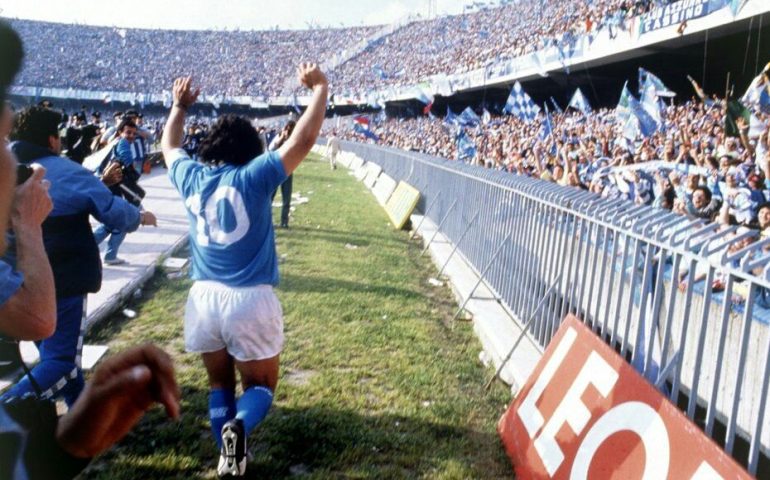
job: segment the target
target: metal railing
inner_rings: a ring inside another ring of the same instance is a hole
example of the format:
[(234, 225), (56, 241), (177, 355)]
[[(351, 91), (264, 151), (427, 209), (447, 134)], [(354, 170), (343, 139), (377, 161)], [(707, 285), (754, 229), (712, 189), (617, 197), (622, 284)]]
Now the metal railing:
[(393, 180), (408, 182), (422, 193), (419, 207), (457, 247), (458, 251), (477, 272), (484, 272), (484, 281), (518, 321), (527, 318), (548, 292), (548, 297), (527, 330), (530, 340), (544, 350), (567, 313), (576, 314), (719, 444), (753, 474), (770, 475), (770, 413), (767, 408), (770, 368), (770, 240), (736, 227), (727, 228), (621, 200), (607, 200), (581, 190), (414, 153), (343, 141), (343, 149), (380, 166)]

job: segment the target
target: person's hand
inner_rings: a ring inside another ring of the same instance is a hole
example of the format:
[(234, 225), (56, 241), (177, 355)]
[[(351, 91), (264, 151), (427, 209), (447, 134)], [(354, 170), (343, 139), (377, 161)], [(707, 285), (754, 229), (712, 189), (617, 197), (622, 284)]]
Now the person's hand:
[(749, 125), (745, 118), (739, 116), (736, 120), (736, 125), (741, 131), (749, 129)]
[(313, 90), (319, 87), (328, 86), (328, 81), (325, 75), (316, 64), (302, 63), (297, 67), (297, 73), (300, 83), (309, 89)]
[(112, 186), (122, 181), (123, 177), (122, 166), (117, 162), (111, 162), (104, 171), (101, 177), (101, 181), (108, 187)]
[(173, 86), (173, 101), (175, 106), (178, 106), (185, 110), (195, 103), (200, 93), (200, 88), (192, 90), (191, 84), (192, 82), (192, 77), (188, 76), (189, 77), (182, 77), (175, 79)]
[(180, 412), (180, 392), (175, 379), (172, 360), (164, 351), (153, 345), (148, 344), (119, 353), (104, 361), (96, 370), (89, 383), (69, 412), (60, 419), (56, 433), (57, 442), (68, 453), (79, 458), (90, 458), (106, 450), (128, 433), (155, 401), (162, 404), (170, 417), (176, 419)]
[(152, 212), (148, 211), (143, 211), (140, 215), (140, 224), (144, 226), (153, 226), (157, 227), (157, 218)]
[(22, 228), (26, 226), (40, 227), (52, 210), (53, 204), (48, 192), (50, 186), (50, 182), (44, 178), (47, 169), (37, 164), (32, 164), (33, 174), (21, 185), (16, 188), (12, 212), (12, 224), (15, 229)]

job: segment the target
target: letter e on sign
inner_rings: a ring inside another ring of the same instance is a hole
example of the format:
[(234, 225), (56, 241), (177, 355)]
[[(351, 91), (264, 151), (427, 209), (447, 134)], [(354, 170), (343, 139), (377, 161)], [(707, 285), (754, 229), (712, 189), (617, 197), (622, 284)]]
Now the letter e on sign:
[(530, 377), (498, 424), (498, 431), (519, 479), (567, 479), (574, 480), (597, 479), (695, 479), (751, 479), (749, 475), (695, 426), (675, 407), (597, 336), (577, 319), (570, 315), (564, 322)]

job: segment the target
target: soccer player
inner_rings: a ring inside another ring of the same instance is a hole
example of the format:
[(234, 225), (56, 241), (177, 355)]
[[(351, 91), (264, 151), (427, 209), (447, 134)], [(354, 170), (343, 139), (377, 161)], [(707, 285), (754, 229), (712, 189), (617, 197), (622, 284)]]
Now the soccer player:
[[(313, 92), (312, 101), (290, 137), (278, 150), (266, 152), (257, 132), (248, 119), (230, 115), (220, 117), (200, 146), (198, 163), (182, 149), (186, 111), (196, 100), (200, 90), (192, 90), (190, 77), (177, 79), (173, 86), (174, 101), (162, 139), (162, 149), (171, 180), (184, 199), (188, 211), (192, 257), (192, 277), (195, 281), (189, 293), (185, 314), (185, 346), (187, 351), (200, 353), (208, 375), (210, 387), (209, 406), (212, 432), (221, 452), (217, 470), (219, 475), (242, 476), (246, 466), (246, 437), (265, 417), (271, 405), (278, 378), (279, 357), (283, 344), (283, 323), (281, 306), (272, 289), (278, 284), (278, 267), (271, 214), (271, 197), (276, 188), (296, 169), (314, 145), (324, 119), (328, 90), (327, 78), (315, 64), (301, 64), (298, 68), (299, 81)], [(236, 370), (240, 375), (243, 394), (235, 400)]]

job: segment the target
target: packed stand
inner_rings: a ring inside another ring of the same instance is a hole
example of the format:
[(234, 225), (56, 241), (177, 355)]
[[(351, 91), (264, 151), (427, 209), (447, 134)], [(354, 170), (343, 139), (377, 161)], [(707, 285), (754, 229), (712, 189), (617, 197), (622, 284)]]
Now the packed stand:
[[(266, 99), (292, 95), (292, 65), (303, 59), (311, 58), (323, 61), (373, 36), (382, 27), (363, 27), (293, 31), (182, 31), (102, 27), (21, 20), (9, 20), (25, 42), (27, 58), (16, 85), (37, 87), (143, 93), (159, 93), (167, 90), (171, 79), (186, 72), (191, 64), (197, 65), (203, 91), (210, 95), (248, 96)], [(581, 35), (594, 33), (606, 27), (614, 34), (626, 27), (627, 20), (646, 11), (656, 4), (655, 0), (571, 0), (560, 2), (543, 2), (539, 0), (519, 0), (465, 14), (409, 23), (392, 34), (374, 41), (361, 53), (339, 67), (329, 75), (333, 89), (342, 94), (366, 94), (359, 91), (361, 85), (377, 88), (397, 84), (412, 84), (433, 74), (469, 71), (495, 61), (515, 58), (544, 47), (568, 45)], [(57, 46), (51, 49), (52, 38)]]
[(606, 27), (612, 36), (625, 27), (627, 20), (645, 12), (657, 4), (670, 2), (615, 0), (571, 0), (561, 1), (519, 0), (508, 2), (500, 7), (488, 8), (476, 12), (411, 23), (371, 45), (363, 52), (334, 71), (331, 78), (336, 90), (348, 93), (366, 94), (358, 90), (362, 84), (375, 89), (390, 85), (411, 85), (432, 75), (457, 73), (481, 68), (492, 62), (516, 58), (550, 46), (562, 47), (574, 41), (581, 35), (592, 34)]
[[(467, 138), (473, 147), (472, 155), (461, 159), (467, 162), (520, 175), (524, 175), (588, 190), (607, 198), (625, 198), (638, 204), (646, 204), (709, 220), (719, 220), (766, 229), (770, 220), (763, 221), (758, 215), (759, 207), (770, 199), (770, 116), (759, 112), (755, 117), (760, 127), (749, 130), (749, 125), (741, 122), (741, 137), (729, 137), (725, 135), (723, 110), (720, 102), (709, 106), (699, 101), (690, 101), (681, 105), (667, 107), (666, 129), (646, 138), (629, 143), (616, 121), (616, 111), (607, 109), (596, 111), (589, 115), (570, 111), (552, 114), (553, 135), (543, 135), (544, 119), (528, 123), (513, 116), (491, 116), (485, 125), (462, 127), (435, 117), (421, 117), (409, 119), (389, 119), (372, 128), (381, 145), (452, 159), (463, 157), (462, 141)], [(354, 129), (346, 127), (337, 132), (342, 139), (372, 142)]]
[(54, 88), (145, 93), (159, 93), (167, 90), (174, 77), (188, 73), (191, 65), (196, 65), (197, 80), (208, 95), (274, 97), (283, 94), (286, 81), (293, 77), (296, 63), (305, 59), (323, 60), (363, 40), (374, 33), (378, 27), (361, 27), (341, 29), (319, 29), (296, 31), (186, 31), (112, 28), (20, 20), (10, 20), (11, 24), (24, 41), (27, 54), (23, 68), (16, 81), (17, 85)]

